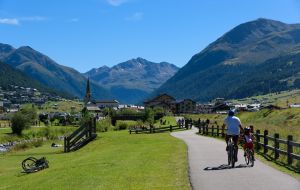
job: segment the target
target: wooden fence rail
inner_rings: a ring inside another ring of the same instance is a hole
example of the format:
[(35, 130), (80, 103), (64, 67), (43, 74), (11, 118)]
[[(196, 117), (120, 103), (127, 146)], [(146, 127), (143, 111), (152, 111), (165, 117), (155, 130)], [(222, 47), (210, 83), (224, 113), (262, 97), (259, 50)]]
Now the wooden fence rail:
[[(300, 143), (298, 142), (293, 141), (293, 136), (288, 134), (287, 139), (282, 139), (278, 133), (276, 133), (272, 136), (269, 135), (269, 131), (265, 129), (262, 135), (260, 130), (256, 130), (255, 133), (253, 126), (250, 126), (251, 130), (255, 137), (254, 144), (255, 142), (255, 147), (256, 151), (260, 151), (262, 148), (264, 154), (267, 154), (270, 150), (274, 152), (274, 159), (276, 160), (281, 156), (279, 155), (283, 155), (287, 157), (287, 162), (290, 166), (293, 162), (293, 160), (297, 160), (300, 161), (300, 155), (293, 152), (295, 148), (300, 148)], [(193, 121), (194, 126), (198, 128), (199, 132), (199, 134), (203, 135), (207, 135), (219, 137), (223, 137), (224, 139), (227, 130), (224, 124), (220, 127), (217, 123), (211, 124), (197, 120), (199, 121)], [(286, 148), (286, 150), (283, 150), (280, 145), (284, 145)], [(272, 143), (269, 142), (271, 141)]]
[(191, 129), (192, 127), (192, 123), (188, 121), (184, 121), (186, 122), (178, 122), (178, 124), (174, 126), (170, 125), (171, 126), (161, 127), (157, 127), (153, 126), (148, 128), (144, 127), (131, 127), (129, 128), (129, 132), (130, 134), (135, 133), (156, 133), (167, 132), (167, 131), (171, 132), (175, 130), (184, 129)]
[(64, 138), (64, 152), (68, 152), (79, 149), (80, 148), (85, 145), (92, 140), (96, 138), (97, 134), (96, 133), (96, 119), (94, 118), (90, 120), (90, 122), (86, 125), (84, 125), (75, 130), (73, 133), (68, 136)]

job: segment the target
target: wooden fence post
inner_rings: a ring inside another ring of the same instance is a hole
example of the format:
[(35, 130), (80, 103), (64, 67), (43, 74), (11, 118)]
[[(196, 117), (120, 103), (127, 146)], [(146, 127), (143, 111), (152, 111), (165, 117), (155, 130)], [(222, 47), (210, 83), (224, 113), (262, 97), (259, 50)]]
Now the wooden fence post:
[(67, 137), (64, 137), (64, 151), (66, 154), (67, 150), (66, 144), (68, 143), (66, 143), (67, 139)]
[(254, 133), (254, 128), (251, 124), (250, 127), (251, 133)]
[(287, 155), (288, 159), (287, 157), (288, 161), (288, 164), (291, 165), (293, 161), (292, 155), (291, 155), (293, 152), (293, 144), (292, 146), (291, 141), (293, 141), (293, 137), (292, 135), (288, 135), (287, 144)]
[(224, 133), (225, 129), (225, 125), (223, 124), (221, 128), (221, 135), (224, 139), (225, 135), (225, 131)]
[(172, 125), (170, 125), (170, 132), (172, 132)]
[(256, 137), (256, 149), (257, 151), (260, 150), (260, 146), (261, 148), (260, 143), (260, 130), (256, 130), (256, 135), (255, 133)]
[(212, 125), (212, 128), (211, 133), (213, 137), (214, 135), (214, 125)]
[(219, 125), (217, 125), (217, 137), (219, 137)]
[(198, 129), (199, 131), (198, 130), (199, 134), (201, 134), (201, 130), (202, 126), (200, 124)]
[(274, 135), (274, 149), (275, 147), (274, 152), (275, 153), (274, 156), (275, 160), (279, 158), (279, 150), (278, 152), (279, 147), (279, 143), (278, 138), (279, 140), (279, 135), (280, 134), (276, 133)]
[(205, 131), (207, 132), (205, 132), (207, 136), (208, 134), (208, 123), (205, 128)]
[(264, 130), (264, 153), (265, 155), (268, 151), (267, 144), (268, 146), (268, 130)]
[(186, 118), (185, 123), (185, 128), (188, 129), (188, 120)]
[(94, 119), (94, 124), (93, 129), (93, 133), (96, 133), (97, 121), (95, 116)]

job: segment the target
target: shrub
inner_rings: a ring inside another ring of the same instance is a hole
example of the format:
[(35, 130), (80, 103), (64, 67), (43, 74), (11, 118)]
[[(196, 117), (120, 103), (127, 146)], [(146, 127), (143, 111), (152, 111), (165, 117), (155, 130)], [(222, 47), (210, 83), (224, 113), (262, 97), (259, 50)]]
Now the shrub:
[(21, 135), (23, 130), (30, 127), (30, 122), (26, 116), (27, 115), (25, 115), (20, 112), (18, 112), (14, 114), (11, 120), (12, 128), (13, 135), (14, 134)]
[(117, 121), (116, 126), (118, 130), (124, 130), (130, 128), (128, 127), (133, 127), (137, 126), (137, 122), (135, 121)]
[(106, 118), (101, 120), (96, 123), (96, 130), (99, 132), (105, 132), (113, 129), (112, 125), (111, 124), (111, 119), (110, 117), (106, 117)]
[(128, 128), (128, 124), (125, 122), (119, 122), (118, 120), (117, 124), (117, 128), (120, 130), (124, 130)]

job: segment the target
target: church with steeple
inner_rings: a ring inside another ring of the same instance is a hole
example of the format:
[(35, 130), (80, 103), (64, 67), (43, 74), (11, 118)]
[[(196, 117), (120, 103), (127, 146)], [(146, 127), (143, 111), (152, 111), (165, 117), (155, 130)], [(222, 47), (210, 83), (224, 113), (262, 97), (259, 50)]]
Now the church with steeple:
[(88, 110), (86, 111), (96, 112), (100, 112), (100, 108), (92, 101), (91, 89), (89, 77), (87, 80), (86, 91), (84, 99), (84, 109)]
[(84, 105), (86, 108), (88, 104), (91, 103), (91, 96), (90, 81), (88, 77), (86, 88), (86, 91), (84, 101)]

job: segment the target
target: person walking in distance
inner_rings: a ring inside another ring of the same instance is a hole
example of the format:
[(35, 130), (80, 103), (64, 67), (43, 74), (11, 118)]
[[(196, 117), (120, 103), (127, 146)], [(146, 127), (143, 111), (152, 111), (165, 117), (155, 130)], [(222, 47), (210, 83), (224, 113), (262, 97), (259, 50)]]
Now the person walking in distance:
[(225, 139), (226, 141), (227, 146), (226, 147), (226, 151), (228, 151), (228, 142), (230, 138), (231, 136), (232, 138), (234, 143), (235, 149), (235, 161), (237, 161), (238, 149), (238, 141), (240, 133), (240, 130), (243, 131), (243, 127), (242, 127), (240, 119), (238, 117), (234, 116), (235, 114), (234, 110), (230, 110), (228, 113), (228, 116), (225, 118), (224, 123), (227, 127), (227, 131)]

